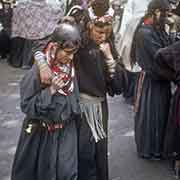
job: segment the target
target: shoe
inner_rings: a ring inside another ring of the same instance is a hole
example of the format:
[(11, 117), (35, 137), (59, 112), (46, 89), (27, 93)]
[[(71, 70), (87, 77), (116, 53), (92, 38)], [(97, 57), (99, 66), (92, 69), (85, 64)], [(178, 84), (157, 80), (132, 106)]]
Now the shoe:
[(27, 65), (23, 65), (21, 68), (24, 70), (28, 70), (31, 69), (31, 66)]
[(180, 179), (180, 161), (175, 161), (175, 162), (174, 170), (175, 176), (176, 179)]
[(158, 161), (162, 160), (162, 157), (159, 155), (139, 155), (139, 157), (145, 159), (154, 161)]
[(160, 157), (158, 157), (154, 156), (153, 158), (152, 156), (150, 160), (155, 161), (159, 161), (163, 159)]
[(175, 176), (176, 179), (180, 179), (180, 168), (178, 167), (177, 166), (174, 170)]

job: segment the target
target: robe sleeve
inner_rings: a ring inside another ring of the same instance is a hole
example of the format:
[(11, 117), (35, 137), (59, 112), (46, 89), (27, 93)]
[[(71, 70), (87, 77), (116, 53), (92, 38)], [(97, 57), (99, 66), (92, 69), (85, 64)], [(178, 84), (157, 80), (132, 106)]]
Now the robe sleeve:
[(50, 93), (50, 92), (49, 88), (46, 88), (42, 89), (40, 83), (39, 75), (38, 73), (38, 69), (36, 65), (34, 65), (30, 71), (25, 75), (20, 84), (20, 88), (21, 106), (22, 112), (23, 112), (27, 115), (33, 118), (45, 118), (47, 117), (50, 110), (54, 109), (52, 102), (52, 96)]
[(122, 65), (122, 64), (117, 63), (115, 72), (113, 77), (109, 82), (109, 87), (108, 91), (109, 95), (113, 96), (115, 95), (119, 95), (124, 92), (125, 92), (128, 86), (128, 72)]
[(136, 58), (139, 64), (143, 70), (147, 71), (151, 71), (153, 62), (155, 58), (154, 57), (156, 53), (162, 46), (160, 42), (157, 38), (158, 37), (154, 36), (152, 30), (143, 28), (140, 28), (138, 32), (137, 31), (136, 46)]
[(33, 46), (32, 51), (34, 55), (37, 51), (43, 51), (46, 46), (51, 39), (51, 36), (48, 36), (43, 39), (37, 40), (35, 40), (33, 42)]
[(162, 43), (158, 35), (151, 30), (153, 29), (142, 28), (138, 31), (137, 35), (137, 39), (136, 54), (137, 57), (136, 58), (138, 63), (145, 72), (150, 75), (153, 79), (158, 80), (167, 80), (167, 79), (160, 75), (160, 71), (163, 71), (163, 67), (159, 68), (157, 66), (158, 62), (156, 62), (157, 60), (157, 52), (164, 48)]
[(159, 50), (156, 54), (156, 58), (155, 58), (153, 71), (156, 75), (157, 76), (166, 80), (173, 81), (175, 80), (176, 74), (176, 64), (175, 59), (176, 59), (175, 55), (172, 51), (171, 46), (164, 48)]

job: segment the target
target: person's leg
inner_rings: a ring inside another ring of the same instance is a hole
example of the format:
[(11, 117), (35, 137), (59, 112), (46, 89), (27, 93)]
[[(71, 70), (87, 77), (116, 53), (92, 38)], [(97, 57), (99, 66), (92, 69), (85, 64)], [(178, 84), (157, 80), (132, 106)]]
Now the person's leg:
[(97, 168), (98, 180), (107, 180), (109, 179), (108, 166), (108, 111), (107, 100), (106, 98), (104, 102), (102, 102), (102, 110), (103, 122), (103, 126), (105, 131), (107, 135), (107, 138), (101, 140), (97, 143), (96, 144), (96, 162)]
[(2, 59), (4, 59), (8, 56), (7, 55), (10, 51), (10, 42), (11, 42), (9, 37), (7, 33), (5, 31), (1, 31), (0, 34), (0, 54)]
[(100, 141), (96, 144), (96, 158), (97, 168), (98, 180), (108, 180), (108, 157), (107, 155), (108, 151), (107, 148), (108, 150), (107, 146), (108, 148), (107, 143), (107, 139), (107, 138)]
[(69, 124), (65, 128), (59, 136), (57, 140), (59, 143), (57, 161), (57, 180), (77, 180), (78, 178), (78, 155), (77, 148), (78, 150), (77, 139), (77, 130), (76, 126), (75, 121), (74, 121)]
[(90, 129), (87, 123), (85, 118), (84, 117), (81, 121), (78, 129), (79, 133), (78, 144), (79, 144), (78, 157), (79, 166), (78, 171), (79, 169), (78, 176), (78, 180), (97, 180), (96, 161), (95, 157), (96, 149), (96, 144), (93, 137)]
[(24, 39), (18, 37), (16, 38), (12, 38), (11, 40), (11, 44), (10, 55), (8, 59), (8, 62), (11, 66), (16, 67), (21, 67), (22, 63), (22, 52), (24, 44)]
[[(90, 180), (108, 180), (108, 166), (107, 147), (107, 139), (100, 140), (98, 143), (96, 143), (93, 136), (90, 128), (85, 117), (82, 119), (80, 123), (79, 130), (79, 180), (85, 180), (83, 179)], [(103, 127), (107, 135), (108, 123), (108, 111), (107, 102), (106, 100), (102, 103), (102, 107)]]
[(30, 69), (33, 63), (32, 61), (33, 61), (32, 47), (33, 43), (32, 40), (29, 40), (25, 39), (24, 45), (22, 53), (22, 68), (25, 69)]
[(39, 149), (40, 139), (40, 135), (37, 130), (33, 130), (32, 133), (27, 133), (27, 131), (26, 130), (30, 121), (27, 119), (25, 119), (22, 127), (18, 145), (16, 151), (14, 158), (13, 165), (12, 164), (11, 180), (35, 180), (36, 178), (37, 169), (36, 169), (39, 156)]

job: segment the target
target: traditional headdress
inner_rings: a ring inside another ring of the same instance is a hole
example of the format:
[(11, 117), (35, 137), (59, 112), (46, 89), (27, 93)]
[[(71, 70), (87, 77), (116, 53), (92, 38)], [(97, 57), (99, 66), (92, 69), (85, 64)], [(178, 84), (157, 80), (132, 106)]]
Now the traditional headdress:
[(104, 8), (104, 12), (101, 12), (101, 14), (97, 14), (98, 10), (99, 7), (99, 11), (101, 11), (101, 7), (100, 5), (104, 2), (102, 1), (94, 1), (91, 6), (91, 7), (88, 8), (88, 10), (89, 16), (92, 21), (94, 21), (95, 25), (97, 23), (108, 24), (112, 24), (114, 13), (114, 11), (112, 7), (108, 7), (110, 6)]

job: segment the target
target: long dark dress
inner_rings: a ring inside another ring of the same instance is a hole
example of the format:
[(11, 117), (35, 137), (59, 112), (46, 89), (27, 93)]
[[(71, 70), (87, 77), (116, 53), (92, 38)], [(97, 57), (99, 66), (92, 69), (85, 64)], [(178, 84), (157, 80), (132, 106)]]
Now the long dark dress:
[[(98, 119), (100, 119), (96, 117), (100, 116), (102, 117), (103, 129), (108, 136), (108, 109), (106, 95), (108, 93), (112, 95), (115, 94), (121, 94), (124, 89), (126, 82), (126, 72), (119, 63), (116, 67), (116, 71), (115, 75), (113, 79), (109, 80), (106, 68), (105, 58), (102, 52), (100, 51), (98, 46), (94, 42), (90, 41), (78, 51), (77, 56), (75, 60), (75, 67), (79, 90), (80, 94), (87, 95), (91, 99), (86, 103), (84, 103), (84, 99), (80, 101), (81, 107), (84, 106), (88, 107), (87, 113), (91, 116), (91, 115)], [(79, 152), (78, 153), (78, 166), (79, 164), (78, 173), (78, 180), (108, 180), (108, 170), (107, 143), (107, 138), (103, 138), (96, 143), (91, 130), (87, 122), (89, 118), (82, 113), (82, 117), (79, 118), (78, 133)], [(38, 42), (34, 51), (35, 52), (39, 50), (42, 51), (43, 44), (49, 39), (47, 38), (40, 42)], [(113, 54), (115, 57), (115, 51), (113, 48)]]
[(0, 32), (0, 54), (4, 59), (9, 52), (10, 52), (11, 44), (10, 36), (11, 32), (11, 22), (12, 14), (12, 10), (10, 7), (8, 10), (0, 9), (0, 22), (2, 25), (4, 29)]
[[(85, 94), (93, 98), (101, 99), (100, 103), (101, 103), (102, 112), (100, 112), (100, 117), (102, 114), (103, 125), (103, 129), (108, 136), (108, 109), (106, 95), (108, 92), (112, 94), (112, 93), (121, 94), (125, 81), (124, 76), (125, 75), (120, 73), (122, 72), (117, 70), (115, 75), (114, 80), (108, 81), (108, 75), (106, 69), (105, 57), (101, 51), (100, 51), (98, 46), (93, 42), (91, 41), (83, 48), (79, 50), (78, 55), (76, 62), (76, 72), (80, 94)], [(107, 138), (102, 139), (96, 142), (88, 125), (87, 122), (86, 116), (82, 116), (81, 122), (79, 126), (79, 180), (109, 180), (108, 173), (108, 168), (107, 145)], [(92, 112), (90, 108), (89, 113), (95, 113), (95, 116), (97, 116), (97, 112)], [(97, 104), (93, 100), (88, 103)], [(84, 104), (84, 101), (80, 101), (80, 103)]]
[(163, 79), (157, 76), (153, 72), (153, 63), (155, 59), (154, 55), (159, 49), (165, 47), (168, 43), (167, 36), (165, 32), (159, 32), (152, 27), (154, 26), (148, 25), (142, 25), (139, 29), (136, 36), (136, 58), (138, 63), (142, 69), (145, 74), (141, 74), (143, 81), (137, 88), (140, 89), (139, 94), (139, 99), (136, 103), (137, 107), (135, 117), (135, 139), (137, 147), (137, 151), (139, 156), (145, 158), (158, 158), (162, 156), (164, 138), (166, 125), (167, 124), (170, 102), (171, 93), (170, 86), (170, 82)]
[(4, 59), (9, 52), (10, 52), (11, 42), (10, 38), (6, 32), (4, 31), (6, 30), (2, 30), (1, 32), (0, 30), (0, 54)]
[(169, 116), (166, 133), (164, 147), (164, 153), (165, 157), (172, 157), (178, 160), (180, 160), (180, 145), (179, 141), (180, 137), (180, 126), (178, 122), (178, 120), (180, 117), (180, 66), (180, 60), (179, 62), (180, 54), (180, 40), (172, 45), (159, 51), (156, 58), (155, 67), (156, 74), (163, 78), (167, 80), (172, 81), (176, 84), (176, 90), (173, 95), (171, 102), (171, 106)]
[[(52, 96), (50, 93), (49, 88), (42, 87), (39, 76), (39, 70), (35, 64), (32, 69), (26, 74), (21, 83), (21, 106), (22, 110), (26, 115), (22, 128), (21, 134), (14, 161), (12, 171), (12, 175), (11, 180), (48, 180), (52, 179), (59, 180), (77, 180), (78, 171), (77, 152), (77, 137), (76, 116), (80, 113), (77, 84), (75, 82), (75, 88), (73, 92), (68, 96), (64, 96), (57, 93)], [(57, 123), (61, 123), (65, 125), (62, 129), (58, 129), (52, 132), (46, 131), (48, 130), (42, 127), (42, 123), (50, 124)], [(28, 128), (30, 122), (33, 126), (31, 133), (28, 133)]]

